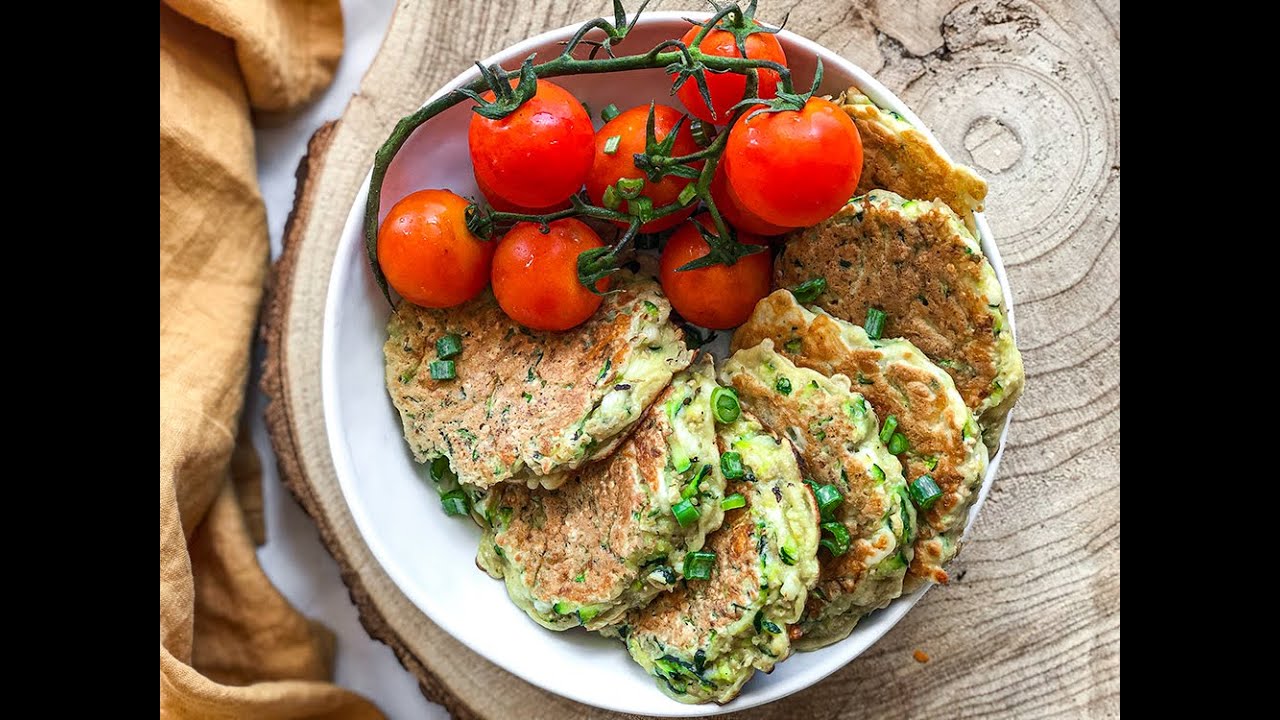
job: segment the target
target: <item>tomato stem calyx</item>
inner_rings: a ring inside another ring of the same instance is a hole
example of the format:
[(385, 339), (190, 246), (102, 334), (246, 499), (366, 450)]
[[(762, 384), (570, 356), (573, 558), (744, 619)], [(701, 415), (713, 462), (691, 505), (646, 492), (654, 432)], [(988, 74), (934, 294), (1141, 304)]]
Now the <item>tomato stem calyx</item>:
[(824, 72), (821, 58), (817, 58), (813, 83), (809, 91), (802, 93), (796, 93), (791, 89), (789, 80), (779, 85), (776, 92), (776, 97), (767, 99), (756, 97), (749, 97), (735, 104), (734, 109), (760, 106), (749, 114), (744, 120), (748, 120), (760, 114), (788, 111), (801, 111), (809, 99), (815, 95), (822, 81)]
[(777, 28), (771, 28), (759, 22), (756, 18), (758, 0), (750, 0), (743, 9), (734, 4), (721, 5), (713, 0), (708, 0), (709, 4), (716, 8), (717, 12), (703, 27), (695, 37), (691, 45), (696, 48), (712, 29), (722, 30), (732, 34), (741, 57), (747, 58), (746, 41), (748, 36), (759, 33), (776, 34), (784, 27), (790, 15), (784, 16), (782, 23)]
[(514, 89), (509, 82), (510, 74), (496, 64), (487, 68), (478, 61), (476, 64), (484, 80), (496, 97), (493, 101), (487, 100), (479, 93), (465, 87), (459, 91), (479, 104), (471, 109), (483, 117), (493, 120), (500, 120), (515, 112), (522, 105), (536, 94), (537, 86), (537, 78), (533, 64), (534, 55), (530, 55), (522, 64), (519, 73), (519, 80)]
[(676, 272), (683, 272), (720, 264), (732, 266), (741, 258), (749, 255), (768, 250), (768, 246), (739, 243), (731, 234), (727, 237), (723, 237), (713, 229), (709, 229), (699, 222), (693, 223), (710, 248), (707, 254), (678, 268)]

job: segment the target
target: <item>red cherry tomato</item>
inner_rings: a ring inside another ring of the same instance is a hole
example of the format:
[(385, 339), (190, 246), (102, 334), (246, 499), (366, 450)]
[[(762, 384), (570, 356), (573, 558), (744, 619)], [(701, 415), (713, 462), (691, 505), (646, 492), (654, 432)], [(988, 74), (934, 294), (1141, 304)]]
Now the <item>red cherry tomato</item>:
[[(526, 222), (516, 224), (500, 241), (493, 259), (492, 277), (495, 296), (506, 314), (521, 325), (536, 330), (560, 331), (574, 327), (589, 319), (603, 299), (582, 286), (577, 275), (578, 256), (584, 251), (605, 246), (598, 234), (579, 220), (568, 218), (551, 222), (545, 235), (538, 224)], [(606, 277), (595, 285), (602, 292), (608, 289), (610, 281)]]
[[(676, 269), (709, 253), (711, 249), (692, 222), (700, 222), (708, 228), (712, 227), (710, 216), (704, 213), (682, 225), (668, 240), (660, 258), (660, 282), (674, 309), (686, 320), (700, 326), (713, 329), (727, 329), (739, 326), (749, 318), (759, 300), (769, 294), (773, 262), (768, 250), (740, 258), (731, 266), (717, 265), (685, 271)], [(744, 244), (767, 245), (766, 239), (747, 233), (739, 232), (736, 239)]]
[[(690, 179), (669, 175), (654, 184), (634, 163), (633, 155), (645, 152), (648, 106), (639, 106), (624, 111), (603, 126), (596, 134), (594, 162), (586, 181), (586, 189), (591, 202), (596, 205), (603, 205), (606, 187), (615, 185), (619, 179), (643, 179), (644, 183), (638, 195), (649, 199), (655, 209), (675, 202), (684, 188), (690, 183)], [(678, 109), (658, 104), (655, 108), (655, 136), (658, 141), (664, 140), (682, 116)], [(691, 215), (696, 204), (691, 202), (687, 209), (644, 224), (640, 230), (645, 233), (658, 232), (675, 226)], [(672, 156), (688, 155), (699, 150), (686, 121), (681, 124), (671, 151)], [(619, 209), (625, 211), (631, 206), (628, 200), (621, 200)], [(701, 161), (694, 166), (702, 167)]]
[(492, 191), (477, 174), (475, 178), (479, 190), (491, 207), (496, 211), (527, 214), (546, 214), (570, 207), (570, 203), (567, 199), (555, 205), (545, 208), (526, 208), (514, 204)]
[(758, 217), (749, 208), (745, 207), (733, 192), (726, 179), (726, 161), (722, 158), (713, 177), (710, 189), (713, 200), (724, 219), (740, 231), (763, 236), (774, 236), (783, 234), (793, 229), (772, 224)]
[[(692, 116), (721, 126), (729, 121), (732, 107), (743, 99), (746, 85), (746, 76), (735, 73), (705, 73), (714, 116), (702, 97), (695, 80), (691, 78), (680, 87), (676, 94)], [(786, 56), (774, 33), (757, 32), (747, 36), (744, 43), (748, 58), (771, 61), (787, 66)], [(733, 35), (725, 30), (715, 29), (708, 33), (697, 47), (706, 55), (731, 58), (741, 57)], [(757, 96), (763, 99), (775, 98), (780, 76), (774, 70), (760, 69)], [(701, 28), (694, 25), (681, 40), (689, 47)]]
[(809, 99), (801, 111), (766, 112), (746, 117), (731, 129), (724, 156), (727, 160), (726, 174), (731, 188), (742, 204), (763, 220), (776, 225), (793, 227), (810, 226), (828, 218), (847, 203), (857, 187), (863, 164), (862, 143), (857, 129), (850, 117), (833, 102), (816, 97)]
[(379, 264), (390, 285), (407, 301), (425, 307), (440, 308), (456, 306), (476, 296), (488, 283), (495, 243), (482, 241), (467, 230), (465, 219), (468, 200), (446, 190), (429, 189), (415, 192), (403, 198), (394, 205), (380, 226), (377, 241), (377, 253)]
[[(515, 206), (526, 208), (545, 208), (557, 205), (579, 190), (591, 168), (593, 153), (593, 127), (591, 119), (580, 102), (560, 86), (544, 80), (538, 80), (536, 94), (512, 114), (500, 120), (492, 120), (473, 113), (469, 128), (469, 149), (476, 177), (490, 192)], [(487, 92), (482, 96), (491, 101), (494, 93)]]

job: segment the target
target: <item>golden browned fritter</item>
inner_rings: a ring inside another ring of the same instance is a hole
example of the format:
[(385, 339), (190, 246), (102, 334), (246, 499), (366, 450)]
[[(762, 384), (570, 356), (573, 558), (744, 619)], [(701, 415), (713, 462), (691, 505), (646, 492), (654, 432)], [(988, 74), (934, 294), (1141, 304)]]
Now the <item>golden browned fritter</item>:
[(708, 537), (704, 552), (714, 553), (708, 579), (688, 579), (674, 590), (657, 597), (650, 605), (627, 614), (626, 625), (618, 628), (633, 658), (658, 680), (659, 688), (676, 700), (688, 703), (715, 701), (722, 704), (733, 698), (756, 670), (767, 672), (792, 653), (786, 628), (800, 617), (810, 587), (818, 576), (819, 516), (812, 493), (803, 481), (790, 443), (768, 432), (751, 415), (744, 414), (718, 431), (721, 454), (735, 453), (743, 476), (729, 482), (726, 492), (741, 494), (740, 506), (726, 510), (724, 525)]
[(810, 369), (798, 367), (774, 350), (772, 340), (764, 339), (759, 345), (735, 352), (720, 370), (721, 381), (737, 390), (743, 406), (765, 425), (792, 440), (807, 476), (820, 486), (832, 485), (843, 499), (830, 513), (830, 523), (843, 526), (846, 536), (841, 551), (826, 545), (819, 555), (821, 575), (808, 599), (804, 614), (791, 630), (798, 649), (818, 648), (847, 637), (862, 616), (884, 606), (902, 593), (904, 578), (912, 558), (916, 519), (914, 507), (909, 501), (900, 463), (880, 442), (876, 415), (864, 398), (851, 389), (847, 376), (828, 377)]
[(909, 198), (940, 199), (969, 224), (972, 211), (982, 211), (988, 184), (969, 167), (955, 163), (921, 131), (915, 128), (900, 115), (890, 110), (881, 109), (855, 86), (850, 88), (837, 100), (854, 121), (863, 143), (864, 165), (857, 192), (863, 194), (875, 189), (888, 190)]
[(769, 338), (777, 351), (800, 366), (811, 368), (825, 375), (846, 375), (880, 418), (892, 417), (909, 445), (899, 454), (908, 484), (928, 475), (943, 493), (921, 515), (910, 572), (912, 577), (939, 583), (948, 582), (944, 566), (956, 554), (972, 503), (976, 500), (987, 465), (987, 452), (971, 413), (946, 372), (928, 360), (920, 350), (903, 339), (870, 339), (862, 327), (833, 318), (819, 309), (811, 311), (800, 305), (790, 291), (778, 290), (760, 302), (749, 320), (733, 335), (732, 350), (752, 347)]
[[(476, 497), (477, 512), (489, 525), (480, 546), (476, 562), (493, 576), (503, 578), (512, 601), (542, 626), (558, 630), (582, 624), (593, 630), (610, 624), (631, 608), (644, 605), (657, 594), (670, 588), (683, 572), (685, 553), (701, 548), (707, 533), (721, 525), (724, 482), (720, 470), (710, 398), (717, 386), (709, 356), (680, 373), (647, 412), (636, 430), (606, 459), (583, 466), (555, 491), (505, 482)], [(696, 516), (682, 525), (672, 508), (686, 498), (698, 507)]]
[[(564, 473), (594, 458), (607, 456), (678, 370), (688, 366), (692, 355), (685, 347), (681, 331), (669, 321), (670, 306), (649, 271), (616, 275), (615, 288), (588, 322), (566, 332), (531, 332), (509, 319), (489, 293), (460, 307), (440, 310), (402, 303), (389, 321), (385, 353), (387, 387), (403, 422), (405, 437), (419, 463), (446, 456), (461, 483), (483, 489), (502, 481), (519, 480), (551, 487), (564, 480)], [(436, 341), (452, 333), (461, 337), (461, 353), (455, 360), (457, 379), (431, 380), (430, 363), (437, 358)]]
[(904, 199), (891, 192), (876, 190), (852, 201), (829, 220), (794, 234), (775, 264), (775, 280), (778, 286), (791, 287), (817, 277), (825, 278), (828, 288), (813, 302), (834, 317), (863, 324), (871, 307), (886, 313), (882, 336), (906, 338), (951, 375), (962, 398), (978, 417), (989, 452), (994, 452), (1007, 415), (1020, 394), (1024, 380), (1022, 361), (1004, 317), (1006, 313), (1002, 289), (978, 244), (953, 211), (942, 203)]

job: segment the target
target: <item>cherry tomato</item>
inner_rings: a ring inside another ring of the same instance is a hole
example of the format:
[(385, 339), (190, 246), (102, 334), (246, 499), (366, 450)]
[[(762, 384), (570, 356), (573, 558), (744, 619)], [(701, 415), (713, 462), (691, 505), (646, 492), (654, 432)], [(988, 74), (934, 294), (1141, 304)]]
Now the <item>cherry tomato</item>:
[(762, 236), (774, 236), (783, 234), (793, 229), (772, 224), (760, 218), (743, 205), (727, 182), (725, 167), (727, 162), (722, 158), (713, 177), (710, 189), (714, 201), (723, 218), (738, 230)]
[(491, 207), (496, 211), (527, 214), (546, 214), (567, 208), (572, 204), (567, 199), (550, 207), (542, 208), (526, 208), (514, 204), (492, 191), (477, 174), (475, 178), (479, 190)]
[[(669, 175), (656, 183), (652, 182), (635, 166), (633, 156), (646, 151), (646, 126), (649, 106), (639, 106), (624, 111), (603, 126), (596, 134), (595, 159), (586, 181), (587, 194), (594, 205), (603, 205), (606, 188), (617, 183), (619, 179), (643, 179), (644, 183), (638, 195), (649, 199), (655, 209), (675, 202), (684, 188), (690, 183), (690, 179)], [(658, 141), (664, 140), (682, 116), (678, 109), (658, 104), (655, 108), (655, 136)], [(692, 214), (696, 203), (691, 203), (687, 209), (644, 224), (640, 231), (647, 233), (656, 232), (674, 227)], [(681, 124), (671, 151), (672, 156), (688, 155), (699, 150), (686, 121)], [(629, 201), (621, 199), (619, 209), (625, 211), (629, 209)]]
[(407, 301), (425, 307), (440, 308), (456, 306), (476, 296), (488, 284), (495, 243), (483, 241), (467, 230), (465, 219), (467, 200), (447, 190), (429, 189), (415, 192), (403, 198), (394, 205), (380, 226), (377, 241), (377, 253), (379, 264), (390, 285)]
[[(704, 121), (722, 125), (729, 121), (732, 107), (743, 99), (747, 81), (745, 76), (735, 73), (709, 73), (705, 74), (714, 112), (714, 117), (702, 97), (695, 79), (688, 79), (676, 93), (691, 115)], [(748, 59), (772, 61), (786, 67), (786, 57), (774, 33), (757, 32), (747, 36), (744, 43)], [(731, 58), (742, 57), (732, 34), (724, 30), (716, 29), (708, 33), (697, 46), (706, 55)], [(780, 76), (774, 70), (760, 69), (757, 97), (768, 99), (775, 98)], [(701, 28), (695, 25), (681, 39), (689, 47)]]
[[(591, 119), (580, 102), (560, 86), (538, 79), (536, 94), (512, 114), (500, 120), (492, 120), (473, 113), (469, 128), (469, 149), (476, 177), (490, 192), (516, 206), (526, 208), (545, 208), (557, 205), (579, 190), (591, 168), (593, 153), (593, 127)], [(483, 95), (488, 101), (494, 99), (491, 91)]]
[[(731, 266), (718, 265), (679, 272), (680, 267), (709, 253), (711, 249), (692, 222), (700, 222), (708, 228), (712, 227), (709, 214), (704, 213), (680, 227), (668, 240), (660, 258), (660, 282), (674, 309), (686, 320), (700, 326), (713, 329), (727, 329), (739, 326), (749, 318), (759, 300), (769, 294), (773, 262), (768, 250), (740, 258)], [(740, 231), (737, 240), (745, 244), (766, 245), (766, 239)]]
[[(561, 331), (574, 327), (589, 319), (602, 302), (602, 298), (583, 287), (578, 279), (577, 270), (578, 257), (583, 251), (605, 246), (598, 234), (581, 221), (571, 218), (550, 222), (548, 233), (543, 234), (539, 225), (527, 222), (517, 223), (500, 241), (493, 259), (493, 289), (499, 304), (507, 315), (520, 324), (535, 330)], [(609, 282), (607, 277), (595, 285), (602, 292), (608, 289)]]
[(831, 101), (813, 97), (798, 111), (766, 112), (746, 117), (731, 129), (724, 155), (728, 162), (726, 173), (730, 187), (742, 204), (763, 220), (776, 225), (794, 227), (813, 225), (829, 217), (847, 203), (857, 187), (863, 164), (862, 144), (857, 128), (847, 114)]

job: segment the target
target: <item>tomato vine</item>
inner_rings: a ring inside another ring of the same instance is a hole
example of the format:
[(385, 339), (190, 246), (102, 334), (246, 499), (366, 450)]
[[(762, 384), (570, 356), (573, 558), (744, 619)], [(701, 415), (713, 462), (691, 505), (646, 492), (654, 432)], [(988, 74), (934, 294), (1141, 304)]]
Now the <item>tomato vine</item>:
[[(375, 155), (363, 222), (367, 257), (379, 288), (390, 303), (389, 287), (377, 259), (378, 220), (383, 182), (391, 162), (415, 130), (440, 113), (470, 99), (478, 103), (472, 110), (490, 119), (506, 117), (534, 95), (538, 79), (660, 68), (675, 77), (676, 88), (692, 79), (709, 106), (710, 98), (705, 72), (734, 72), (747, 77), (746, 91), (729, 122), (729, 126), (757, 102), (758, 70), (768, 69), (780, 75), (779, 97), (795, 97), (789, 68), (775, 62), (743, 57), (721, 57), (701, 53), (695, 41), (691, 47), (676, 39), (665, 40), (643, 53), (618, 56), (614, 49), (631, 33), (649, 1), (644, 1), (629, 19), (621, 0), (613, 0), (614, 19), (596, 18), (581, 26), (553, 59), (535, 66), (532, 55), (521, 64), (512, 87), (512, 74), (499, 66), (480, 66), (481, 77), (449, 92), (400, 120)], [(743, 256), (764, 250), (764, 246), (739, 243), (711, 197), (710, 185), (729, 134), (722, 130), (706, 148), (688, 155), (672, 157), (654, 137), (651, 120), (646, 152), (635, 154), (635, 165), (652, 177), (676, 175), (693, 179), (694, 194), (662, 207), (641, 207), (623, 212), (590, 204), (583, 193), (573, 196), (570, 209), (539, 215), (499, 212), (473, 203), (466, 212), (469, 230), (487, 239), (499, 228), (523, 220), (543, 225), (563, 217), (582, 216), (618, 222), (627, 226), (611, 246), (590, 250), (579, 255), (578, 280), (593, 292), (597, 281), (618, 269), (625, 253), (644, 223), (682, 210), (699, 200), (707, 207), (714, 229), (699, 228), (711, 249), (710, 254), (679, 269), (684, 270), (716, 264), (732, 265)], [(750, 32), (778, 32), (755, 21), (756, 0), (752, 0), (743, 7), (735, 3), (722, 6), (702, 24), (698, 39), (717, 27), (733, 32), (739, 43)], [(485, 101), (480, 94), (492, 90), (495, 100)], [(580, 48), (590, 48), (585, 57), (575, 56)], [(701, 171), (689, 164), (703, 161)]]

